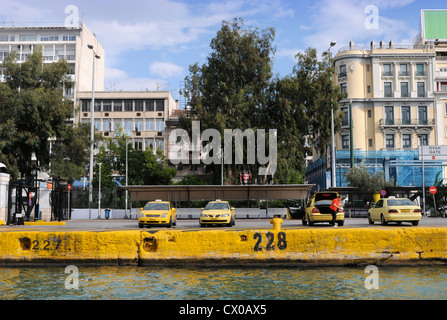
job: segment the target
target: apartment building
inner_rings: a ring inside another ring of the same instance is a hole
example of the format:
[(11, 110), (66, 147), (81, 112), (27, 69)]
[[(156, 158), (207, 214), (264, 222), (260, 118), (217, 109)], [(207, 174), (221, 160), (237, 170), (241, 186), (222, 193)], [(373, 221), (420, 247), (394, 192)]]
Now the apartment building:
[[(336, 181), (338, 187), (347, 185), (344, 175), (350, 169), (352, 161), (356, 165), (362, 164), (372, 172), (384, 172), (387, 179), (393, 178), (397, 186), (422, 185), (419, 151), (420, 145), (447, 145), (447, 28), (443, 28), (445, 35), (428, 36), (424, 29), (416, 38), (413, 45), (398, 45), (391, 41), (370, 42), (369, 46), (356, 46), (352, 40), (348, 46), (340, 49), (334, 58), (335, 80), (346, 97), (339, 103), (343, 116), (341, 128), (335, 136), (336, 154)], [(330, 179), (326, 178), (330, 166), (324, 158), (313, 162), (308, 168), (307, 176), (309, 181), (317, 183), (322, 187), (330, 187)], [(430, 184), (434, 183), (437, 173), (444, 170), (442, 166), (430, 164), (425, 170), (425, 183)], [(446, 19), (431, 18), (430, 24), (439, 26)], [(425, 10), (422, 11), (422, 20), (428, 22)], [(447, 15), (445, 10), (441, 15)], [(447, 176), (444, 171), (443, 178)]]
[[(94, 126), (97, 131), (102, 133), (104, 137), (113, 137), (121, 131), (128, 137), (134, 148), (145, 150), (151, 147), (154, 151), (160, 148), (167, 155), (168, 132), (166, 126), (166, 122), (169, 118), (178, 108), (178, 103), (169, 91), (99, 91), (95, 92), (94, 121)], [(86, 91), (78, 92), (77, 101), (78, 110), (76, 118), (76, 123), (91, 123), (91, 108), (92, 96), (91, 91)]]
[(4, 69), (2, 66), (3, 59), (11, 53), (15, 52), (17, 62), (21, 63), (27, 60), (30, 55), (38, 48), (43, 54), (44, 63), (52, 63), (64, 59), (69, 63), (68, 80), (73, 83), (69, 86), (63, 84), (64, 96), (76, 102), (77, 92), (91, 90), (92, 86), (93, 54), (92, 50), (88, 48), (89, 44), (93, 45), (96, 54), (101, 57), (95, 61), (95, 89), (99, 91), (104, 90), (104, 59), (105, 51), (92, 32), (83, 23), (78, 27), (56, 27), (34, 26), (27, 27), (13, 26), (0, 26), (0, 81), (5, 81)]

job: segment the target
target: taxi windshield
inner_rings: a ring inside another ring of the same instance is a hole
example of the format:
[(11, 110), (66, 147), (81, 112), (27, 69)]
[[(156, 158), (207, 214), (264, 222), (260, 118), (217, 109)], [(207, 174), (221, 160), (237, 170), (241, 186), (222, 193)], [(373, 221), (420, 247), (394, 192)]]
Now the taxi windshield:
[(169, 204), (167, 203), (157, 203), (151, 202), (153, 203), (147, 203), (144, 208), (144, 210), (169, 210)]
[(215, 202), (213, 203), (208, 203), (204, 209), (207, 210), (228, 210), (229, 208), (228, 204), (224, 202), (223, 203)]

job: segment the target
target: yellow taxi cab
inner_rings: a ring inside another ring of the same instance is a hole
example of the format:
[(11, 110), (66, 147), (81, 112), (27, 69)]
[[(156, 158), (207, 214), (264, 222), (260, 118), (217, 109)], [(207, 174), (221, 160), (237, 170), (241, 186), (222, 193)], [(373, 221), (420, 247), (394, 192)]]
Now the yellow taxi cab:
[(210, 201), (202, 210), (201, 215), (200, 213), (199, 223), (201, 227), (208, 225), (223, 225), (231, 227), (235, 224), (235, 211), (234, 207), (231, 207), (228, 201), (223, 201), (219, 200), (214, 201)]
[(169, 201), (155, 200), (157, 201), (151, 201), (146, 203), (144, 207), (140, 209), (138, 220), (140, 228), (147, 227), (162, 227), (162, 226), (170, 228), (171, 226), (176, 225), (177, 215), (176, 210)]
[(422, 212), (421, 208), (413, 203), (410, 199), (406, 198), (393, 198), (383, 198), (378, 201), (373, 208), (369, 209), (367, 217), (370, 224), (374, 224), (374, 222), (381, 222), (382, 225), (386, 225), (390, 222), (395, 222), (399, 223), (406, 222), (411, 222), (413, 226), (417, 226), (422, 216)]
[[(304, 216), (302, 220), (303, 225), (307, 225), (311, 226), (315, 223), (332, 223), (332, 216), (330, 207), (332, 200), (338, 197), (338, 192), (328, 191), (326, 192), (316, 192), (309, 200), (306, 206)], [(336, 216), (336, 222), (338, 226), (344, 226), (344, 211), (340, 210)]]

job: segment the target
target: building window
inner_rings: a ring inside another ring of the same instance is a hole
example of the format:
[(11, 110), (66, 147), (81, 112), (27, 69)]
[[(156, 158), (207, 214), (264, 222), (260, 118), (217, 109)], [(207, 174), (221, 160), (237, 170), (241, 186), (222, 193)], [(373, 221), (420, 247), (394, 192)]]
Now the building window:
[(115, 100), (113, 104), (113, 111), (116, 112), (121, 112), (122, 110), (122, 101), (120, 100)]
[(392, 83), (390, 82), (384, 82), (384, 96), (387, 97), (393, 97), (392, 88)]
[(19, 41), (37, 41), (37, 35), (19, 35)]
[(164, 100), (156, 100), (156, 111), (163, 112), (164, 110)]
[(401, 97), (409, 97), (408, 84), (408, 82), (401, 82)]
[(124, 111), (128, 112), (132, 112), (133, 110), (133, 101), (131, 100), (125, 100), (124, 103)]
[(105, 119), (102, 123), (102, 130), (105, 131), (109, 132), (112, 131), (112, 124), (111, 120), (107, 119)]
[(135, 140), (134, 143), (134, 148), (140, 150), (144, 149), (143, 148), (143, 141), (139, 140)]
[(101, 131), (101, 120), (95, 119), (94, 122), (94, 126), (97, 131)]
[(402, 117), (402, 123), (403, 125), (407, 125), (411, 124), (411, 120), (410, 107), (408, 106), (403, 106), (401, 107)]
[(372, 116), (372, 110), (368, 110), (368, 118), (371, 118)]
[(343, 94), (347, 94), (347, 83), (341, 83), (340, 86), (341, 90), (339, 91)]
[(371, 93), (371, 87), (369, 84), (367, 87), (367, 92), (370, 93)]
[(349, 135), (343, 135), (341, 136), (342, 140), (342, 149), (349, 149)]
[(122, 128), (122, 119), (113, 119), (113, 130), (115, 133), (115, 135), (118, 135), (118, 131)]
[(411, 148), (411, 134), (403, 134), (402, 137), (402, 144), (403, 148), (407, 148), (405, 149)]
[(349, 117), (348, 108), (342, 108), (341, 110), (343, 114), (342, 121), (342, 126), (348, 126), (349, 124)]
[(146, 119), (145, 122), (145, 130), (148, 131), (154, 131), (155, 126), (154, 125), (154, 119)]
[(406, 64), (400, 64), (400, 68), (399, 73), (400, 76), (408, 76), (409, 74), (408, 69), (408, 65)]
[(392, 106), (385, 106), (385, 124), (388, 125), (394, 125), (394, 107)]
[(131, 130), (132, 132), (134, 128), (133, 127), (133, 119), (124, 119), (124, 128), (123, 128), (126, 133), (130, 136)]
[(370, 64), (366, 65), (367, 69), (367, 72), (370, 72), (370, 65), (368, 65)]
[(386, 134), (385, 137), (385, 145), (387, 149), (393, 149), (395, 147), (394, 138), (394, 134)]
[(369, 147), (373, 147), (373, 139), (369, 139), (368, 142)]
[(346, 77), (347, 76), (346, 65), (340, 65), (340, 69), (338, 70), (340, 70), (339, 74), (339, 78), (344, 77)]
[(136, 132), (140, 132), (143, 131), (144, 125), (144, 123), (142, 119), (135, 119), (135, 130)]
[(144, 111), (144, 101), (142, 100), (135, 100), (135, 111), (137, 112)]
[(419, 140), (421, 145), (424, 146), (428, 145), (428, 135), (426, 134), (419, 134)]
[(416, 76), (423, 76), (425, 75), (424, 64), (416, 64)]
[(383, 64), (383, 71), (382, 75), (385, 76), (390, 76), (394, 75), (392, 73), (391, 64)]
[(82, 112), (90, 112), (90, 101), (84, 100), (82, 100)]
[(158, 120), (158, 118), (155, 122), (155, 130), (158, 131), (163, 131), (164, 129), (164, 120)]
[(59, 36), (55, 35), (42, 35), (40, 39), (40, 41), (59, 41)]
[(164, 140), (162, 139), (156, 139), (155, 142), (155, 146), (157, 151), (159, 149), (163, 151), (164, 149)]
[(425, 97), (425, 83), (423, 82), (418, 82), (417, 85), (417, 96), (420, 97)]
[(76, 36), (74, 35), (64, 35), (63, 37), (63, 41), (76, 41)]
[(145, 105), (146, 103), (146, 111), (155, 111), (154, 102), (154, 100), (146, 100)]
[(427, 107), (425, 106), (419, 106), (418, 109), (418, 116), (419, 124), (423, 125), (427, 125), (428, 124)]
[(110, 100), (104, 100), (103, 103), (103, 111), (106, 112), (111, 112), (112, 110), (112, 101)]
[(445, 115), (447, 118), (447, 103), (445, 103)]
[(96, 100), (95, 102), (94, 111), (97, 112), (101, 112), (101, 100)]

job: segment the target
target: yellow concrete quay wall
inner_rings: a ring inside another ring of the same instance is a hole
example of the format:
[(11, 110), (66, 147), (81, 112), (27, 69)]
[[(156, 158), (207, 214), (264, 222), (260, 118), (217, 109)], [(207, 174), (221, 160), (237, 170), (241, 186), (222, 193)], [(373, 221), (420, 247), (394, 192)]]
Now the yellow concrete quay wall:
[(447, 264), (447, 228), (406, 227), (386, 228), (375, 228), (300, 229), (224, 230), (220, 229), (192, 230), (171, 230), (89, 231), (76, 231), (60, 232), (26, 231), (0, 232), (0, 265), (26, 265), (65, 264), (70, 263), (96, 265), (106, 264), (123, 265), (302, 265), (310, 266), (318, 265), (413, 264)]

